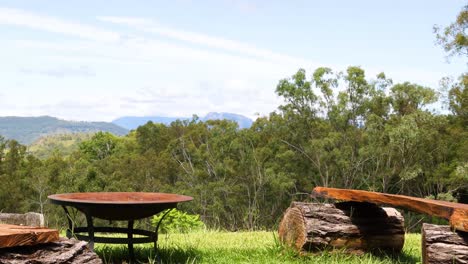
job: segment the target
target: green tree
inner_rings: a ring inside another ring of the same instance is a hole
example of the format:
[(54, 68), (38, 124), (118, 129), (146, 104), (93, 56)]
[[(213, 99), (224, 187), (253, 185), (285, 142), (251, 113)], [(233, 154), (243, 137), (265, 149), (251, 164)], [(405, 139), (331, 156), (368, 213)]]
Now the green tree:
[(437, 99), (436, 93), (432, 89), (418, 85), (405, 82), (406, 83), (398, 84), (394, 85), (391, 89), (391, 103), (394, 110), (397, 114), (402, 116), (413, 113), (425, 106), (431, 103), (434, 103)]
[(82, 142), (79, 146), (80, 150), (91, 160), (101, 160), (112, 155), (118, 143), (119, 139), (118, 137), (108, 132), (102, 132), (100, 131), (93, 135), (92, 139)]
[(464, 56), (468, 56), (468, 37), (467, 33), (468, 25), (468, 5), (465, 5), (457, 16), (455, 22), (454, 22), (442, 29), (438, 26), (434, 26), (434, 30), (437, 39), (437, 43), (442, 46), (447, 53), (451, 56), (457, 55)]
[(460, 122), (463, 127), (468, 127), (468, 73), (465, 73), (460, 77), (458, 82), (453, 83), (449, 91), (449, 105), (450, 109), (454, 115), (458, 118)]

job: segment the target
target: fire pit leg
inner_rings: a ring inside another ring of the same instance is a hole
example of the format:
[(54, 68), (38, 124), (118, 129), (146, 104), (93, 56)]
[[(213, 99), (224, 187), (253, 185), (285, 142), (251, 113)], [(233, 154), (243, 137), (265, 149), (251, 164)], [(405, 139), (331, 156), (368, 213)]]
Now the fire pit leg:
[(133, 236), (134, 220), (129, 220), (128, 223), (128, 234), (127, 232), (128, 238), (128, 248), (129, 252), (130, 262), (132, 262), (135, 260), (133, 244)]
[(66, 214), (68, 223), (68, 229), (66, 230), (66, 234), (67, 238), (71, 238), (73, 236), (74, 228), (72, 219), (70, 214), (66, 206), (62, 206)]
[(155, 229), (154, 240), (154, 246), (156, 254), (157, 256), (158, 254), (158, 248), (157, 244), (158, 240), (158, 236), (159, 228), (161, 223), (168, 214), (170, 212), (174, 209), (173, 208), (169, 208), (171, 209), (167, 210), (157, 224)]
[(94, 250), (94, 231), (93, 220), (91, 215), (87, 213), (85, 213), (86, 218), (87, 222), (88, 235), (89, 239), (89, 247), (93, 252)]

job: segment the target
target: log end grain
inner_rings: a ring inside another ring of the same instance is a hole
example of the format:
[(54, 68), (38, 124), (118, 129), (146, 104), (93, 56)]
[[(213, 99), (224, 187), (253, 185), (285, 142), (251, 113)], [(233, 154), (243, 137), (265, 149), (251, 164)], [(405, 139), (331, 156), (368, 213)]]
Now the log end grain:
[(301, 250), (306, 241), (307, 236), (305, 220), (302, 212), (299, 208), (295, 207), (291, 207), (287, 209), (287, 210), (279, 226), (279, 235), (281, 242), (291, 246), (298, 250)]

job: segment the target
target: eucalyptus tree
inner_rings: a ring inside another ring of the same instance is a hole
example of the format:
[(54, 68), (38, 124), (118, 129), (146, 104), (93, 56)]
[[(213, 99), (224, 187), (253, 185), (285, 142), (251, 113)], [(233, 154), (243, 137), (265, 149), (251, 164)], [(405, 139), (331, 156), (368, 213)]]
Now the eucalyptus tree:
[(468, 37), (467, 33), (468, 25), (468, 5), (465, 5), (457, 16), (455, 21), (442, 29), (438, 26), (434, 26), (434, 32), (436, 33), (437, 43), (443, 47), (446, 52), (448, 52), (449, 56), (453, 56), (457, 55), (464, 56), (468, 56)]

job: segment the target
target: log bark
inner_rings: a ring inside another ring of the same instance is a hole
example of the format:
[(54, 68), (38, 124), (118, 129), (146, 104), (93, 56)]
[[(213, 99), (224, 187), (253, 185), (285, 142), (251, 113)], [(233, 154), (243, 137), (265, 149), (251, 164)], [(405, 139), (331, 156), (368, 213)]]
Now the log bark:
[(404, 243), (404, 220), (401, 214), (393, 208), (382, 208), (370, 203), (365, 203), (347, 202), (335, 204), (309, 203), (293, 202), (284, 215), (279, 227), (279, 236), (281, 241), (302, 252), (312, 251), (341, 249), (353, 253), (360, 253), (370, 251), (400, 252)]
[(17, 246), (33, 245), (51, 242), (59, 240), (59, 234), (58, 230), (38, 227), (24, 226), (0, 224), (0, 248), (14, 247)]
[(468, 204), (464, 204), (413, 197), (401, 195), (395, 195), (383, 193), (364, 191), (360, 190), (342, 189), (322, 187), (315, 187), (313, 190), (312, 195), (316, 197), (321, 197), (330, 198), (343, 201), (368, 202), (383, 205), (387, 205), (430, 215), (444, 218), (450, 221), (450, 225), (455, 229), (461, 231), (468, 232)]
[(450, 226), (445, 226), (429, 224), (424, 223), (422, 229), (422, 254), (423, 264), (468, 264), (468, 233), (464, 232), (456, 231), (455, 232), (451, 230)]
[(92, 251), (88, 247), (86, 242), (73, 239), (69, 239), (61, 238), (58, 242), (54, 242), (46, 244), (31, 246), (26, 246), (0, 249), (0, 264), (26, 264), (24, 263), (45, 264), (85, 263), (94, 264), (100, 264), (104, 262)]

